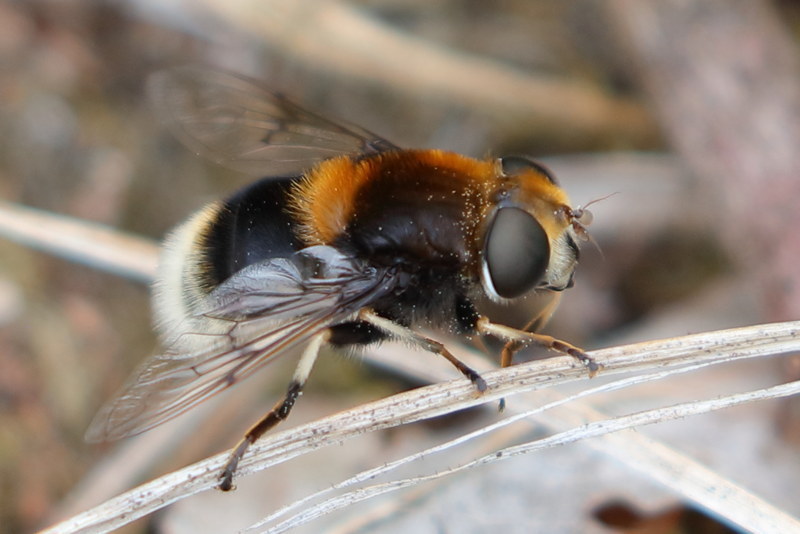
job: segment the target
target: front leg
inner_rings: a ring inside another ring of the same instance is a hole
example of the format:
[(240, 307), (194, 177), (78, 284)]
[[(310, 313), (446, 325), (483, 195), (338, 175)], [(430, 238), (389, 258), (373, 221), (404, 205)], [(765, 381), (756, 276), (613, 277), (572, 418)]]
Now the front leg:
[(581, 349), (570, 344), (547, 335), (533, 333), (498, 324), (493, 323), (486, 317), (480, 317), (476, 323), (476, 329), (479, 333), (491, 335), (507, 342), (502, 352), (502, 363), (503, 367), (510, 365), (514, 353), (528, 345), (535, 344), (572, 356), (583, 363), (588, 368), (590, 377), (594, 377), (601, 367), (598, 363)]

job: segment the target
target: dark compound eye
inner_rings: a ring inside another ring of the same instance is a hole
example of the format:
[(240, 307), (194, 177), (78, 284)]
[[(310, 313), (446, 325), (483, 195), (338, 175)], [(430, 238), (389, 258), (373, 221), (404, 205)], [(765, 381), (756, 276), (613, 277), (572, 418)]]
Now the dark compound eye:
[(552, 183), (557, 185), (557, 180), (551, 171), (542, 164), (530, 158), (522, 156), (507, 156), (500, 158), (500, 161), (503, 174), (507, 176), (513, 176), (525, 170), (533, 170), (543, 175)]
[(506, 207), (497, 211), (487, 233), (484, 258), (487, 281), (496, 294), (503, 298), (511, 299), (520, 296), (534, 287), (543, 277), (549, 263), (550, 255), (549, 241), (543, 228), (533, 216), (520, 208)]

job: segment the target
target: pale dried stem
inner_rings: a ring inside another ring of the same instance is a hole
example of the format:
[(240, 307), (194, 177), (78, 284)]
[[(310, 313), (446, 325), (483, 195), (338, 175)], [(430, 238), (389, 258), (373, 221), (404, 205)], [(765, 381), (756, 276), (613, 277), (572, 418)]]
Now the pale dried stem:
[[(241, 464), (239, 475), (244, 476), (327, 445), (339, 443), (359, 435), (428, 418), (525, 392), (585, 379), (585, 369), (568, 357), (559, 357), (484, 373), (490, 389), (481, 397), (477, 397), (469, 381), (458, 380), (436, 384), (363, 405), (291, 430), (262, 438)], [(800, 322), (788, 322), (699, 334), (594, 351), (590, 354), (604, 366), (604, 375), (733, 361), (746, 358), (761, 357), (800, 350)], [(190, 495), (215, 487), (219, 470), (228, 457), (221, 454), (155, 480), (55, 526), (46, 532), (103, 532), (118, 527)], [(684, 494), (721, 513), (733, 521), (744, 522), (751, 526), (755, 520), (785, 521), (798, 527), (792, 518), (766, 504), (754, 507), (760, 511), (742, 519), (735, 495), (752, 503), (761, 501), (715, 474), (680, 457), (680, 488)], [(590, 411), (588, 420), (602, 421), (577, 427), (554, 440), (571, 441), (611, 431), (720, 408), (726, 405), (796, 393), (797, 383), (780, 388), (746, 393), (715, 404), (711, 401), (699, 401), (607, 421), (600, 414)], [(635, 467), (662, 481), (674, 479), (676, 471), (675, 453), (651, 440), (629, 442), (627, 435), (621, 452), (614, 452), (621, 445), (617, 440), (600, 447), (605, 451), (633, 463)], [(579, 417), (586, 418), (586, 407), (571, 401), (565, 408), (578, 411)], [(719, 494), (719, 488), (724, 488), (724, 499), (715, 505), (706, 501)], [(401, 481), (389, 485), (407, 485)], [(508, 454), (522, 452), (509, 449)]]

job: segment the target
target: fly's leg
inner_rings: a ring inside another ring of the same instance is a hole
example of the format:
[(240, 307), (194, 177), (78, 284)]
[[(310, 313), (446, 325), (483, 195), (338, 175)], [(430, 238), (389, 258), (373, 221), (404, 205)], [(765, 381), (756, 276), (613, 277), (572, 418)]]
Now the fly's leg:
[(229, 491), (234, 488), (233, 479), (240, 461), (249, 447), (265, 433), (287, 418), (296, 401), (299, 397), (317, 358), (320, 348), (329, 339), (330, 333), (327, 329), (313, 338), (302, 354), (284, 398), (280, 401), (260, 420), (249, 429), (234, 449), (219, 476), (219, 489), (223, 491)]
[(570, 344), (547, 335), (528, 332), (510, 327), (493, 323), (485, 317), (481, 317), (477, 322), (476, 327), (477, 331), (483, 334), (487, 334), (507, 341), (502, 354), (502, 363), (504, 367), (510, 365), (514, 353), (526, 346), (532, 344), (537, 344), (558, 352), (572, 356), (586, 366), (589, 371), (589, 376), (594, 377), (601, 367), (595, 360), (581, 349)]
[(487, 388), (485, 380), (474, 370), (450, 353), (443, 344), (419, 334), (410, 329), (378, 315), (370, 309), (363, 309), (359, 314), (359, 319), (370, 324), (392, 336), (418, 346), (423, 349), (442, 356), (452, 364), (467, 378), (471, 381), (479, 393), (483, 393)]

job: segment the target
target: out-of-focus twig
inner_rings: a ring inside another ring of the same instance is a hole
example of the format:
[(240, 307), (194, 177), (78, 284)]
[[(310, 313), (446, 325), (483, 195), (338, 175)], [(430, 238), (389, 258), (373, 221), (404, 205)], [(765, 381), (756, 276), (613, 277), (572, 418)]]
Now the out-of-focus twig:
[(448, 49), (435, 43), (402, 32), (342, 2), (262, 0), (206, 0), (202, 3), (211, 12), (235, 27), (280, 50), (285, 54), (319, 70), (333, 71), (352, 79), (360, 79), (387, 86), (392, 90), (485, 110), (489, 116), (509, 118), (525, 128), (539, 128), (576, 137), (598, 138), (621, 135), (635, 142), (654, 137), (653, 122), (638, 103), (604, 93), (598, 86), (556, 77), (527, 73), (492, 60)]
[(42, 211), (16, 204), (0, 201), (0, 236), (33, 248), (127, 278), (143, 282), (149, 282), (154, 278), (158, 260), (158, 246), (151, 240), (123, 233), (115, 229), (85, 221)]

